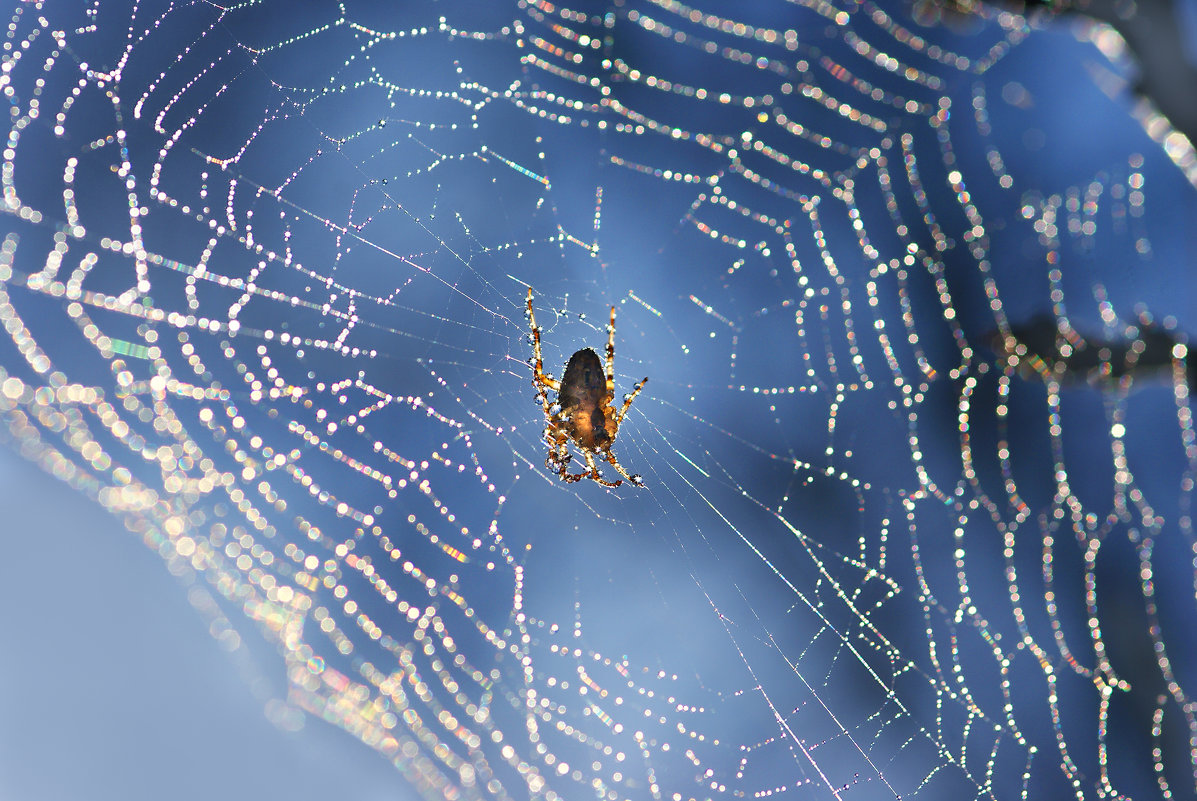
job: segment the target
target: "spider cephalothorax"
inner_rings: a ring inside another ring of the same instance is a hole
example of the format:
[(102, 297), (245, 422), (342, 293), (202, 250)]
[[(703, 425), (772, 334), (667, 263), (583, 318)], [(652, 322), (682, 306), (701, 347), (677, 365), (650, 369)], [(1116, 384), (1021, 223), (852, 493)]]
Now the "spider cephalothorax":
[[(611, 482), (602, 478), (595, 463), (595, 455), (608, 461), (619, 474), (636, 486), (644, 486), (640, 475), (627, 473), (610, 451), (622, 420), (647, 378), (639, 382), (617, 411), (614, 405), (614, 354), (615, 308), (611, 307), (605, 367), (594, 350), (587, 348), (575, 352), (568, 361), (562, 379), (558, 381), (543, 371), (540, 330), (536, 323), (532, 302), (533, 295), (530, 287), (527, 294), (527, 313), (531, 325), (534, 354), (534, 383), (546, 417), (545, 439), (550, 447), (545, 466), (557, 472), (563, 480), (573, 483), (587, 477), (607, 487), (619, 487), (623, 480)], [(588, 468), (585, 472), (574, 474), (566, 472), (572, 457), (566, 448), (571, 440), (582, 453)], [(556, 400), (550, 401), (547, 390), (557, 392)]]

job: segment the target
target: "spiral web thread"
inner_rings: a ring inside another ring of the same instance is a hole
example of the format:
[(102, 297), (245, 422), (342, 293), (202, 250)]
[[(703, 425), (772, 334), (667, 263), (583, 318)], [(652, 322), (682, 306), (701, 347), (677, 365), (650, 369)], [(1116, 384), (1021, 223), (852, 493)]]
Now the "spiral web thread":
[[(1146, 178), (1172, 168), (1148, 140), (1068, 187), (1039, 186), (1004, 155), (1001, 132), (1026, 105), (1011, 74), (1034, 32), (1023, 16), (988, 12), (964, 29), (919, 26), (884, 4), (797, 1), (747, 5), (742, 19), (668, 0), (575, 8), (522, 0), (512, 5), (444, 3), (397, 11), (345, 3), (298, 11), (283, 2), (18, 4), (11, 10), (0, 78), (11, 112), (2, 176), (6, 230), (0, 254), (0, 410), (14, 448), (105, 507), (161, 555), (229, 651), (264, 641), (284, 656), (288, 692), (267, 709), (282, 729), (311, 714), (339, 725), (391, 760), (427, 798), (1110, 798), (1137, 789), (1190, 798), (1197, 773), (1197, 713), (1183, 628), (1197, 589), (1191, 509), (1196, 454), (1184, 320), (1124, 315), (1133, 298), (1099, 255), (1156, 269)], [(647, 489), (562, 485), (544, 465), (543, 418), (530, 387), (526, 286), (535, 290), (548, 365), (605, 341), (606, 307), (616, 303), (616, 387), (650, 376), (613, 449)]]

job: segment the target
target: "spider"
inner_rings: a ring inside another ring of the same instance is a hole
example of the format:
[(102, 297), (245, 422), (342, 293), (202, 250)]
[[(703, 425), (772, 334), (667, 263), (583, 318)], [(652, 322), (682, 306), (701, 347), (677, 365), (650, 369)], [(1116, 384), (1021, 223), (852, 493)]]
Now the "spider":
[[(614, 366), (615, 306), (611, 307), (605, 367), (593, 349), (587, 348), (575, 352), (568, 361), (562, 379), (558, 381), (543, 371), (540, 329), (536, 323), (532, 302), (534, 294), (529, 286), (527, 296), (527, 315), (530, 321), (534, 351), (534, 384), (546, 417), (545, 440), (551, 446), (544, 466), (557, 472), (562, 480), (573, 483), (587, 477), (606, 487), (619, 487), (623, 479), (612, 482), (603, 479), (595, 463), (596, 455), (608, 461), (622, 477), (637, 487), (645, 485), (640, 475), (627, 473), (610, 451), (623, 418), (648, 378), (644, 377), (624, 399), (622, 407), (617, 411), (614, 405)], [(588, 469), (578, 475), (566, 472), (572, 457), (566, 450), (569, 440), (581, 451)], [(546, 389), (557, 392), (556, 400), (550, 402)]]

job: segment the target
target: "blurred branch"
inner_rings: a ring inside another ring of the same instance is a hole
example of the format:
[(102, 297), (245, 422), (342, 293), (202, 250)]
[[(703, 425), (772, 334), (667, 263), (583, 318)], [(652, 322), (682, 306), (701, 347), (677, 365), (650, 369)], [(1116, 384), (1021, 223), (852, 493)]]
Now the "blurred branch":
[(1179, 0), (1076, 0), (1060, 8), (1059, 13), (1081, 13), (1109, 24), (1123, 36), (1138, 62), (1140, 75), (1135, 88), (1137, 92), (1150, 98), (1175, 127), (1187, 136), (1191, 142), (1197, 142), (1197, 42), (1185, 42), (1185, 28)]
[[(1038, 15), (1040, 20), (1051, 16), (1080, 14), (1108, 24), (1122, 36), (1136, 61), (1140, 73), (1134, 87), (1137, 93), (1150, 99), (1171, 124), (1192, 142), (1197, 144), (1197, 0), (984, 0), (988, 5), (1023, 14)], [(968, 30), (971, 21), (985, 15), (981, 0), (914, 0), (911, 10), (915, 19), (925, 25), (943, 24), (959, 30)]]

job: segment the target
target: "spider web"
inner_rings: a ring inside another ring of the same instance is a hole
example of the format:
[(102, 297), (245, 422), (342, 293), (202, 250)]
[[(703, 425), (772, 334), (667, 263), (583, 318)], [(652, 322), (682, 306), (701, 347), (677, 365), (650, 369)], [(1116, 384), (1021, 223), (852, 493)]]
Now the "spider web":
[[(113, 3), (73, 7), (24, 2), (12, 10), (0, 80), (11, 105), (3, 177), (6, 229), (0, 257), (0, 413), (19, 452), (115, 513), (183, 580), (218, 640), (233, 649), (266, 644), (290, 689), (268, 711), (286, 729), (306, 714), (340, 726), (393, 762), (404, 780), (427, 798), (1026, 798), (1191, 797), (1197, 772), (1197, 719), (1189, 625), (1197, 583), (1191, 508), (1196, 458), (1185, 331), (1197, 330), (1186, 220), (1197, 210), (1191, 147), (1147, 106), (1126, 109), (1117, 36), (1098, 26), (1034, 30), (1026, 18), (1000, 11), (924, 28), (897, 5), (796, 0), (691, 6), (667, 0), (565, 8), (548, 2), (389, 4)], [(649, 375), (612, 449), (645, 489), (562, 483), (545, 467), (544, 418), (530, 381), (526, 288), (533, 288), (549, 371), (582, 347), (603, 347), (609, 306), (616, 305), (616, 396)]]

